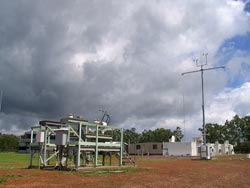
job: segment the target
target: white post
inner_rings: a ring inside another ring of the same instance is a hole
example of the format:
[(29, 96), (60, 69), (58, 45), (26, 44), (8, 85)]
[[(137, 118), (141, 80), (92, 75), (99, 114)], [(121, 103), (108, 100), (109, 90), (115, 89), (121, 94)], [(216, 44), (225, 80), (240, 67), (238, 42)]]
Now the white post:
[(98, 134), (99, 130), (99, 127), (97, 123), (96, 128), (96, 140), (95, 153), (95, 162), (94, 166), (97, 167), (98, 165), (98, 138), (99, 132)]
[(121, 130), (121, 138), (120, 143), (121, 141), (120, 154), (120, 166), (122, 166), (123, 152), (123, 145), (124, 147), (123, 138), (123, 127)]

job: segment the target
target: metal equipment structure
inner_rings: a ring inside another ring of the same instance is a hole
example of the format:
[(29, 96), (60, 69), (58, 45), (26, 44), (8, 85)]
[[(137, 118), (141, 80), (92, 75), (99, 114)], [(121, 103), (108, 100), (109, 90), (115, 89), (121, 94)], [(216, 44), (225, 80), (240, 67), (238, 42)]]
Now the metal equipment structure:
[[(192, 73), (201, 72), (201, 77), (202, 95), (202, 112), (203, 126), (202, 124), (203, 132), (203, 145), (201, 147), (201, 158), (205, 159), (209, 159), (209, 157), (206, 142), (206, 134), (205, 119), (205, 115), (204, 98), (204, 89), (203, 72), (206, 71), (216, 69), (225, 68), (225, 66), (216, 67), (204, 69), (203, 66), (207, 65), (207, 59), (208, 53), (203, 53), (202, 56), (205, 56), (205, 63), (203, 64), (201, 60), (197, 59), (194, 60), (194, 63), (195, 61), (197, 67), (200, 67), (200, 70), (191, 71), (182, 73), (182, 75), (188, 74)], [(200, 64), (199, 62), (200, 60)]]
[[(125, 164), (124, 159), (127, 159), (126, 152), (123, 145), (123, 129), (115, 126), (109, 126), (104, 122), (98, 121), (94, 121), (94, 123), (90, 123), (80, 117), (74, 118), (70, 116), (67, 118), (62, 118), (59, 122), (46, 120), (40, 121), (38, 126), (31, 127), (30, 152), (30, 167), (34, 167), (33, 163), (36, 155), (38, 158), (38, 168), (55, 167), (53, 168), (61, 170), (68, 169), (78, 169), (82, 167), (92, 167), (105, 166), (105, 157), (109, 155), (109, 166), (114, 165), (112, 159), (112, 158), (116, 158), (116, 165), (121, 166)], [(113, 138), (114, 131), (119, 134), (119, 139), (114, 142)], [(34, 134), (36, 134), (36, 138), (34, 143)], [(103, 159), (99, 159), (101, 155)]]

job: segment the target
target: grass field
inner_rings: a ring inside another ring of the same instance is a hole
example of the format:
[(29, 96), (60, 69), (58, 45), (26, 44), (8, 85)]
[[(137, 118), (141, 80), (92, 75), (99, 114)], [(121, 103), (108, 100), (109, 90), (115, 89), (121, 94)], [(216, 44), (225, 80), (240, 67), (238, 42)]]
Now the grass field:
[(27, 168), (29, 164), (29, 154), (23, 154), (12, 152), (0, 152), (0, 169), (12, 169), (23, 168)]
[[(29, 164), (29, 154), (12, 152), (0, 152), (0, 169), (19, 169), (28, 168)], [(221, 161), (234, 160), (238, 159), (245, 158), (245, 154), (235, 154), (237, 155), (233, 155), (229, 156), (227, 155), (215, 157), (213, 158), (215, 159), (210, 161), (211, 162), (216, 162)], [(167, 159), (157, 156), (150, 156), (152, 157), (146, 156), (136, 156), (136, 161), (150, 162), (154, 163), (155, 162), (165, 161)], [(178, 159), (178, 157), (170, 157), (168, 161), (170, 162), (172, 160)], [(36, 155), (33, 160), (34, 162), (35, 163), (36, 163), (37, 159)], [(209, 161), (204, 160), (203, 161), (203, 162), (207, 162)]]
[[(24, 168), (28, 168), (29, 165), (30, 155), (25, 153), (7, 152), (0, 152), (0, 169), (7, 169)], [(37, 166), (38, 162), (37, 154), (36, 153), (33, 157), (33, 165)], [(114, 156), (112, 156), (112, 160), (115, 161), (114, 165), (118, 165), (118, 159)], [(53, 158), (50, 160), (52, 164), (54, 164), (56, 163), (56, 159), (54, 158)], [(105, 160), (107, 165), (109, 163), (109, 159), (108, 156)], [(99, 159), (100, 164), (102, 160), (102, 156), (100, 154)], [(71, 158), (70, 164), (74, 162), (72, 160)]]

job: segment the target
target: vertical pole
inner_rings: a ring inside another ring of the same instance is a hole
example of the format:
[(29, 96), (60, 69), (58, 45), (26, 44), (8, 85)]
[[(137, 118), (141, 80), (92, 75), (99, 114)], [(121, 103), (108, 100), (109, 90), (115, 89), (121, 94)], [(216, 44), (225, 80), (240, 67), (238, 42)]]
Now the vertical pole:
[(203, 66), (201, 66), (201, 73), (202, 87), (202, 110), (203, 124), (203, 142), (206, 147), (206, 136), (205, 121), (205, 114), (204, 99), (204, 88), (203, 73)]
[(79, 131), (78, 133), (79, 137), (78, 140), (78, 144), (77, 159), (77, 167), (76, 165), (77, 169), (80, 165), (80, 161), (81, 147), (81, 129), (82, 125), (80, 122), (79, 124), (78, 127), (79, 125), (78, 130)]
[[(185, 123), (186, 123), (186, 118), (185, 118), (185, 97), (184, 97), (184, 91), (183, 91), (183, 117), (184, 117), (184, 120), (183, 120), (183, 128), (184, 128), (184, 132), (183, 132), (183, 138), (182, 138), (182, 141), (185, 141), (186, 138), (185, 138), (186, 133), (185, 133)], [(183, 89), (184, 90), (184, 89)]]
[(98, 165), (98, 138), (99, 126), (97, 123), (96, 128), (96, 140), (95, 153), (95, 162), (94, 167), (97, 167)]
[(120, 143), (121, 141), (120, 154), (120, 166), (122, 166), (123, 152), (123, 145), (124, 147), (123, 138), (123, 127), (121, 130), (121, 139)]
[(33, 129), (31, 129), (31, 133), (30, 144), (29, 149), (30, 147), (30, 164), (29, 166), (31, 169), (32, 165), (32, 156), (33, 158), (32, 150), (32, 146), (31, 146), (33, 142)]
[(106, 154), (107, 153), (103, 152), (102, 159), (102, 165), (105, 166), (105, 160)]
[(38, 152), (38, 169), (40, 169), (41, 162), (40, 158), (41, 154), (41, 143), (39, 141), (38, 145), (38, 149), (39, 147)]
[[(85, 134), (88, 134), (88, 127), (89, 126), (85, 125), (85, 133), (83, 134), (87, 135)], [(87, 142), (87, 140), (86, 135), (85, 138), (85, 142)]]
[(44, 166), (48, 165), (47, 164), (47, 157), (46, 159), (47, 155), (47, 135), (48, 131), (47, 127), (45, 127), (44, 136), (44, 151), (43, 156), (44, 154), (43, 158)]
[(204, 88), (203, 73), (203, 65), (201, 65), (201, 73), (202, 89), (202, 112), (203, 124), (202, 128), (203, 126), (203, 136), (202, 134), (203, 138), (203, 146), (205, 150), (205, 155), (206, 157), (205, 156), (206, 160), (208, 155), (207, 154), (206, 139), (206, 135), (205, 120), (205, 114), (204, 99)]
[(130, 138), (129, 136), (128, 145), (128, 152), (127, 150), (128, 154), (130, 154), (131, 151), (130, 146)]
[(109, 160), (110, 167), (112, 164), (112, 152), (109, 152), (110, 162)]
[(136, 143), (134, 139), (134, 162), (136, 159)]

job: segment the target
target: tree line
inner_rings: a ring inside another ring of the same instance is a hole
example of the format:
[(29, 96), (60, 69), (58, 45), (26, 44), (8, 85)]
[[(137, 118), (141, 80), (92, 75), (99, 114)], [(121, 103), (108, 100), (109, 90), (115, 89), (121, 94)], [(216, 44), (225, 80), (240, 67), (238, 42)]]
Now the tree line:
[[(123, 138), (124, 142), (129, 143), (136, 143), (155, 142), (168, 142), (170, 137), (173, 136), (175, 136), (177, 142), (180, 142), (184, 135), (183, 135), (180, 127), (175, 127), (177, 128), (173, 131), (169, 129), (163, 128), (158, 128), (154, 130), (148, 130), (144, 129), (141, 133), (136, 132), (136, 128), (126, 129), (123, 132)], [(120, 138), (120, 134), (119, 130), (115, 130), (117, 131), (113, 134), (114, 138), (112, 139), (116, 140), (119, 140)]]
[[(237, 115), (235, 115), (232, 120), (226, 120), (224, 124), (223, 125), (217, 124), (209, 123), (205, 125), (206, 131), (206, 139), (208, 143), (214, 143), (217, 141), (220, 143), (224, 143), (228, 139), (229, 143), (235, 145), (235, 150), (243, 153), (250, 152), (250, 116), (246, 116), (241, 118)], [(203, 133), (203, 129), (201, 128), (198, 130), (202, 132), (200, 133)]]
[(11, 134), (4, 134), (0, 133), (0, 152), (13, 152), (17, 151), (18, 147), (19, 137), (15, 135)]

